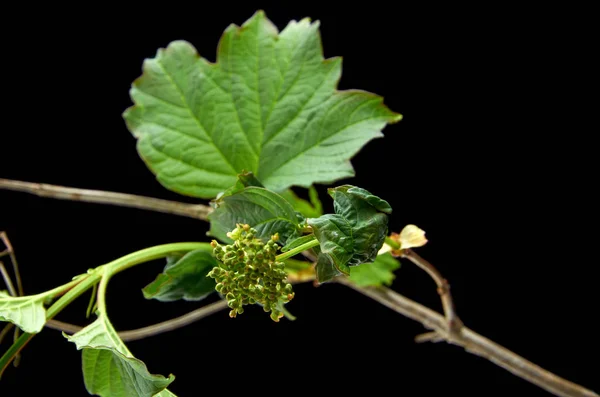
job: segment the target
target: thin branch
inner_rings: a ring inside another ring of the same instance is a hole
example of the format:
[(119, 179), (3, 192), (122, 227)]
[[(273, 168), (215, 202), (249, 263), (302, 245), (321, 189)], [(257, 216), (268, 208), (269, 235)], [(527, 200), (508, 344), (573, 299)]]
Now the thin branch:
[(0, 333), (0, 345), (6, 336), (10, 331), (14, 325), (13, 323), (7, 323)]
[[(118, 332), (118, 334), (123, 341), (131, 341), (143, 339), (152, 336), (167, 332), (183, 327), (226, 308), (228, 303), (224, 300), (221, 300), (202, 307), (191, 312), (176, 318), (138, 329)], [(56, 320), (48, 320), (45, 327), (65, 332), (69, 334), (73, 334), (83, 329), (83, 327)]]
[(10, 180), (0, 178), (0, 189), (4, 189), (29, 193), (42, 197), (48, 197), (58, 199), (123, 206), (183, 216), (206, 221), (208, 214), (213, 210), (210, 206), (199, 204), (190, 204), (129, 194), (85, 189), (73, 188), (53, 185)]
[(448, 327), (449, 332), (458, 332), (463, 325), (461, 321), (456, 314), (454, 305), (450, 290), (450, 286), (448, 282), (434, 266), (429, 262), (410, 249), (403, 249), (401, 252), (401, 257), (409, 260), (427, 273), (435, 282), (437, 286), (437, 291), (440, 296)]
[(0, 257), (6, 254), (10, 257), (17, 285), (18, 296), (23, 296), (24, 292), (23, 288), (20, 274), (18, 264), (14, 250), (10, 241), (7, 235), (3, 230), (0, 234), (0, 239), (3, 243), (7, 249), (0, 255)]
[(492, 341), (463, 326), (456, 333), (448, 331), (445, 317), (436, 312), (385, 287), (360, 287), (344, 277), (340, 277), (335, 280), (369, 297), (395, 311), (422, 324), (427, 328), (433, 330), (439, 338), (449, 343), (464, 347), (466, 351), (484, 358), (496, 364), (514, 374), (560, 397), (600, 397), (597, 393), (562, 378), (521, 357)]
[(5, 283), (11, 296), (17, 296), (17, 292), (5, 267), (2, 261), (0, 261), (0, 272)]

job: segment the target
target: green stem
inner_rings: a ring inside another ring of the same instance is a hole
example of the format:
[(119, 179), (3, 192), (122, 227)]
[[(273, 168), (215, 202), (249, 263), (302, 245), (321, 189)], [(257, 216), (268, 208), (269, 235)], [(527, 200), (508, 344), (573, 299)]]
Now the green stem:
[(394, 240), (389, 237), (386, 237), (385, 239), (385, 243), (392, 247), (392, 248), (396, 250), (401, 248), (401, 246), (398, 242)]
[(97, 285), (94, 285), (92, 291), (88, 305), (86, 312), (86, 318), (89, 318), (91, 314), (94, 307), (94, 305), (96, 302), (95, 298), (96, 298), (97, 289)]
[(277, 262), (278, 261), (282, 261), (286, 259), (290, 258), (297, 254), (314, 247), (320, 244), (318, 240), (315, 237), (315, 239), (307, 242), (297, 247), (292, 249), (289, 251), (281, 254), (276, 257)]
[[(156, 246), (137, 251), (115, 260), (105, 265), (100, 266), (93, 271), (74, 280), (64, 285), (48, 291), (45, 295), (55, 295), (64, 291), (69, 288), (72, 288), (46, 310), (46, 320), (52, 319), (55, 316), (74, 300), (89, 289), (98, 283), (102, 277), (104, 272), (108, 272), (107, 277), (104, 277), (106, 281), (100, 286), (104, 290), (99, 294), (99, 306), (101, 310), (105, 310), (105, 300), (104, 293), (108, 279), (112, 275), (134, 266), (138, 264), (161, 258), (175, 252), (183, 252), (195, 250), (205, 245), (206, 243), (183, 242), (185, 243), (173, 243)], [(24, 333), (19, 337), (0, 359), (0, 378), (6, 368), (14, 358), (31, 339), (36, 334)]]
[(97, 295), (97, 300), (98, 312), (102, 314), (106, 315), (106, 293), (107, 285), (109, 280), (113, 273), (105, 272), (102, 277), (98, 286)]
[[(92, 287), (100, 279), (101, 275), (95, 272), (73, 281), (78, 282), (78, 283), (51, 306), (46, 313), (46, 318), (51, 319), (65, 307), (88, 289)], [(4, 354), (0, 359), (0, 377), (6, 368), (14, 358), (32, 338), (36, 334), (28, 333), (23, 333)], [(73, 282), (66, 284), (67, 285), (73, 284)]]

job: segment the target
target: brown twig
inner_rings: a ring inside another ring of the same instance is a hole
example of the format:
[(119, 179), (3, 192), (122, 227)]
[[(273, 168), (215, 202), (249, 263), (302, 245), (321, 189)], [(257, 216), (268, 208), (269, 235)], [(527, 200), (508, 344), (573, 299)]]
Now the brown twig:
[[(450, 290), (450, 286), (448, 282), (434, 266), (411, 249), (403, 249), (401, 252), (401, 257), (409, 260), (423, 270), (433, 279), (437, 286), (437, 291), (440, 296), (444, 313), (448, 326), (448, 332), (453, 333), (457, 333), (463, 325), (461, 321), (456, 314), (455, 308)], [(417, 338), (417, 341), (420, 342), (429, 340), (425, 336)]]
[(213, 210), (210, 206), (199, 204), (190, 204), (129, 194), (85, 189), (73, 188), (53, 185), (10, 180), (0, 178), (0, 189), (5, 189), (29, 193), (42, 197), (47, 197), (75, 201), (105, 204), (135, 208), (189, 217), (194, 219), (207, 220), (207, 216)]
[(7, 255), (10, 257), (14, 272), (17, 286), (17, 292), (19, 296), (23, 296), (24, 294), (21, 278), (19, 270), (18, 264), (14, 250), (10, 241), (7, 235), (3, 230), (0, 234), (0, 240), (2, 241), (6, 248), (1, 254), (0, 252), (0, 257)]
[[(18, 264), (14, 250), (6, 233), (3, 230), (0, 234), (0, 241), (2, 241), (6, 248), (4, 251), (0, 252), (0, 257), (6, 256), (10, 257), (17, 284), (17, 291), (15, 289), (9, 274), (8, 273), (2, 262), (0, 262), (0, 271), (11, 296), (23, 296), (24, 294), (22, 283), (19, 270)], [(19, 364), (21, 359), (21, 354), (17, 353), (14, 358), (13, 364), (16, 368)], [(16, 341), (20, 335), (20, 329), (15, 326), (13, 336), (13, 341)], [(5, 334), (11, 328), (7, 326), (2, 330), (0, 341), (4, 338)]]
[(8, 273), (2, 261), (0, 261), (0, 273), (8, 289), (9, 294), (14, 297), (15, 296), (17, 296), (17, 291), (16, 291), (9, 274)]
[(6, 336), (14, 326), (15, 325), (11, 323), (7, 323), (4, 328), (0, 331), (0, 345)]
[[(134, 330), (122, 331), (118, 333), (119, 337), (124, 341), (131, 341), (143, 339), (152, 336), (171, 331), (188, 325), (205, 317), (224, 309), (228, 307), (226, 300), (220, 300), (173, 319)], [(65, 332), (69, 334), (73, 334), (83, 329), (83, 327), (75, 325), (52, 319), (46, 322), (46, 327)]]
[(514, 374), (560, 397), (600, 397), (597, 393), (571, 382), (556, 375), (523, 358), (492, 341), (463, 326), (458, 332), (449, 332), (446, 318), (438, 313), (385, 287), (360, 287), (353, 283), (345, 277), (338, 277), (337, 282), (347, 286), (369, 297), (395, 311), (422, 324), (435, 332), (428, 334), (430, 338), (442, 340), (455, 345), (462, 346), (466, 351), (484, 358), (496, 364)]

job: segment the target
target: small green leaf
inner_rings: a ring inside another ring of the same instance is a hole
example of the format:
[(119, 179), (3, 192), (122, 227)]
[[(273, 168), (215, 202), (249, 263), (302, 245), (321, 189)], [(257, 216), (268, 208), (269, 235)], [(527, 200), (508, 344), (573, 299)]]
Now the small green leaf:
[(76, 344), (78, 350), (83, 350), (82, 354), (84, 382), (87, 390), (90, 394), (106, 397), (146, 397), (153, 396), (162, 391), (174, 380), (173, 374), (166, 378), (160, 375), (150, 374), (145, 364), (130, 353), (105, 315), (101, 314), (97, 320), (72, 336), (66, 336), (68, 340)]
[(247, 187), (240, 191), (221, 198), (213, 202), (216, 208), (208, 217), (211, 223), (210, 234), (224, 242), (231, 242), (226, 233), (234, 229), (237, 224), (248, 224), (257, 230), (259, 238), (268, 239), (278, 231), (281, 243), (285, 244), (288, 239), (294, 239), (300, 235), (299, 221), (295, 212), (291, 205), (279, 195), (266, 189), (257, 187)]
[(386, 213), (390, 213), (392, 209), (387, 202), (373, 195), (366, 190), (349, 185), (345, 185), (327, 190), (334, 200), (334, 209), (336, 214), (329, 214), (316, 218), (308, 218), (306, 223), (313, 228), (314, 234), (320, 244), (320, 251), (317, 266), (317, 278), (319, 282), (324, 282), (340, 274), (350, 274), (350, 267), (365, 263), (373, 262), (385, 239), (388, 221)]
[(310, 202), (299, 197), (296, 194), (292, 189), (288, 189), (279, 194), (288, 201), (293, 207), (297, 211), (301, 213), (304, 217), (309, 218), (315, 218), (320, 216), (323, 214), (322, 209), (322, 205), (318, 197), (318, 194), (313, 185), (308, 189)]
[(215, 285), (214, 280), (206, 275), (218, 264), (212, 254), (212, 247), (207, 242), (206, 247), (190, 252), (175, 262), (168, 263), (163, 272), (157, 276), (156, 280), (146, 286), (143, 290), (144, 297), (147, 299), (155, 299), (165, 302), (173, 301), (182, 299), (190, 301), (196, 301), (202, 299), (214, 291)]
[(389, 253), (385, 253), (378, 256), (373, 263), (364, 263), (351, 268), (349, 277), (351, 281), (360, 286), (379, 286), (383, 284), (390, 286), (395, 277), (393, 272), (400, 267), (400, 262)]
[(282, 191), (293, 185), (307, 187), (316, 182), (328, 183), (355, 175), (350, 160), (368, 141), (383, 136), (381, 131), (387, 124), (399, 121), (402, 116), (388, 109), (380, 96), (358, 90), (336, 91), (341, 74), (341, 58), (324, 59), (318, 27), (320, 23), (304, 19), (299, 22), (291, 21), (281, 34), (260, 10), (241, 27), (230, 25), (225, 31), (218, 45), (217, 62), (213, 64), (200, 56), (192, 45), (183, 41), (176, 41), (159, 50), (155, 58), (144, 60), (142, 77), (134, 81), (130, 94), (135, 105), (123, 113), (128, 128), (138, 140), (138, 153), (164, 186), (179, 193), (202, 198), (213, 198), (234, 184), (238, 173), (245, 169), (254, 173), (269, 190)]
[[(326, 264), (321, 259), (322, 256), (326, 256), (331, 264), (336, 268), (338, 272), (345, 274), (349, 274), (349, 269), (348, 264), (351, 260), (357, 248), (357, 244), (354, 239), (353, 230), (349, 222), (341, 216), (336, 214), (327, 214), (317, 218), (312, 218), (308, 219), (309, 225), (313, 228), (315, 236), (319, 242), (321, 251), (317, 265), (317, 274), (321, 273), (320, 267)], [(323, 281), (319, 276), (318, 281)], [(327, 273), (333, 273), (330, 269)]]
[(46, 321), (46, 311), (44, 307), (44, 302), (48, 295), (42, 294), (19, 297), (13, 297), (4, 291), (0, 291), (0, 321), (6, 321), (15, 324), (25, 332), (32, 333), (37, 333), (42, 330)]

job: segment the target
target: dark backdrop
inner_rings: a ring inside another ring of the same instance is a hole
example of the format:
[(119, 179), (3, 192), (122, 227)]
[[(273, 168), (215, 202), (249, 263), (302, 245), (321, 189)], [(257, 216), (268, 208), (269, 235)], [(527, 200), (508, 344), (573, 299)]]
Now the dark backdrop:
[[(598, 390), (597, 365), (589, 362), (599, 354), (597, 331), (590, 323), (597, 308), (597, 281), (590, 274), (597, 265), (597, 232), (583, 232), (596, 216), (596, 152), (588, 130), (576, 125), (580, 113), (571, 110), (573, 71), (561, 68), (560, 61), (578, 54), (564, 35), (562, 19), (546, 20), (544, 9), (524, 14), (522, 10), (417, 8), (398, 2), (393, 10), (375, 2), (335, 9), (298, 5), (276, 6), (262, 3), (239, 6), (223, 2), (220, 7), (142, 6), (135, 12), (113, 9), (23, 10), (5, 14), (2, 55), (3, 124), (0, 133), (0, 177), (138, 194), (195, 203), (161, 187), (136, 154), (135, 143), (120, 115), (129, 106), (128, 87), (141, 72), (141, 62), (174, 39), (185, 39), (194, 44), (203, 56), (213, 61), (218, 37), (229, 23), (241, 24), (260, 7), (281, 30), (289, 20), (308, 16), (320, 20), (325, 55), (345, 57), (341, 89), (358, 88), (384, 95), (388, 107), (405, 115), (403, 121), (384, 130), (386, 138), (372, 141), (352, 160), (358, 176), (344, 181), (364, 187), (392, 203), (391, 229), (397, 231), (410, 222), (426, 230), (430, 243), (418, 251), (437, 266), (450, 281), (459, 314), (469, 327), (560, 375)], [(169, 334), (130, 343), (131, 350), (154, 372), (178, 376), (170, 389), (181, 397), (256, 390), (260, 393), (366, 392), (370, 394), (437, 395), (548, 395), (537, 388), (486, 361), (447, 344), (414, 344), (413, 339), (423, 327), (344, 287), (302, 285), (289, 307), (299, 320), (275, 324), (259, 309), (252, 309), (233, 321), (225, 311)], [(74, 275), (138, 249), (164, 243), (205, 239), (207, 224), (194, 220), (130, 209), (46, 199), (0, 190), (0, 230), (6, 230), (18, 255), (26, 293), (38, 293), (67, 281)], [(80, 370), (80, 353), (56, 331), (46, 329), (25, 348), (20, 369), (9, 368), (0, 384), (1, 396), (86, 395)], [(110, 281), (108, 308), (117, 329), (131, 329), (183, 314), (203, 303), (162, 303), (144, 300), (140, 291), (164, 266), (157, 262), (126, 271)], [(436, 309), (441, 309), (432, 280), (409, 263), (402, 264), (392, 289)], [(87, 295), (59, 316), (62, 320), (83, 324)], [(318, 187), (330, 210), (324, 186)]]

